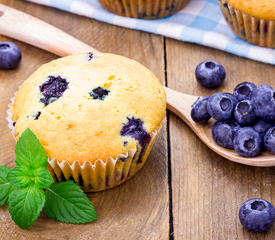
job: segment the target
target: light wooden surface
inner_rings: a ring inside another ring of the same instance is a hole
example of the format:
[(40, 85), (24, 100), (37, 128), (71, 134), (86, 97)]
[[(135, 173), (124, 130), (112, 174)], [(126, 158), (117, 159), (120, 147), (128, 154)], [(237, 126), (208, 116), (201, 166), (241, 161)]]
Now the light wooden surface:
[[(83, 225), (70, 225), (57, 222), (42, 215), (30, 230), (21, 230), (10, 219), (7, 208), (0, 208), (0, 239), (48, 239), (130, 239), (172, 239), (183, 240), (262, 239), (275, 239), (275, 226), (268, 234), (250, 234), (240, 226), (237, 215), (239, 207), (243, 201), (253, 197), (262, 197), (275, 204), (274, 179), (274, 168), (261, 168), (249, 167), (230, 162), (224, 159), (208, 149), (180, 119), (169, 113), (161, 135), (156, 143), (145, 167), (132, 179), (119, 187), (112, 190), (89, 195), (97, 211), (99, 220), (94, 223)], [(1, 0), (1, 2), (29, 13), (71, 34), (77, 38), (101, 51), (117, 53), (137, 60), (152, 70), (163, 83), (174, 89), (193, 95), (208, 95), (213, 92), (204, 89), (197, 84), (194, 77), (194, 71), (197, 64), (203, 60), (211, 58), (218, 60), (225, 66), (228, 74), (226, 82), (220, 90), (230, 91), (238, 83), (242, 81), (253, 81), (259, 83), (269, 83), (274, 86), (275, 67), (270, 66), (246, 60), (215, 50), (144, 33), (100, 23), (93, 20), (25, 2), (13, 0)], [(19, 68), (13, 71), (0, 71), (0, 127), (1, 131), (0, 144), (0, 164), (6, 164), (11, 167), (14, 160), (14, 142), (9, 132), (5, 118), (7, 105), (14, 92), (27, 76), (43, 63), (56, 58), (56, 56), (17, 41), (23, 53), (23, 59)], [(169, 184), (172, 197), (169, 201)], [(0, 36), (0, 41), (7, 39)], [(169, 217), (169, 208), (171, 213)]]
[[(17, 39), (23, 42), (31, 43), (31, 45), (47, 50), (59, 56), (64, 56), (76, 53), (83, 52), (91, 51), (95, 52), (96, 50), (86, 44), (50, 25), (45, 22), (33, 17), (33, 16), (25, 14), (21, 11), (18, 11), (3, 4), (0, 4), (0, 31), (3, 35), (11, 37), (14, 39)], [(41, 31), (43, 31), (43, 38), (41, 32)]]

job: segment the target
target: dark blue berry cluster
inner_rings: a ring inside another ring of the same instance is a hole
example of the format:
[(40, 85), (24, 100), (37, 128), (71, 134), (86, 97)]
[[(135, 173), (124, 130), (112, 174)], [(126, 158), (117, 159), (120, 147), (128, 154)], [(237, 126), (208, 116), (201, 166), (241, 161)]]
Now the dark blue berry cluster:
[(233, 93), (216, 93), (209, 97), (201, 97), (192, 105), (191, 116), (194, 121), (201, 124), (205, 123), (212, 117), (217, 121), (212, 130), (213, 137), (216, 143), (226, 148), (233, 149), (241, 156), (252, 157), (259, 155), (262, 150), (267, 150), (274, 154), (275, 154), (275, 91), (271, 86), (264, 84), (257, 86), (250, 82), (243, 82), (236, 86)]

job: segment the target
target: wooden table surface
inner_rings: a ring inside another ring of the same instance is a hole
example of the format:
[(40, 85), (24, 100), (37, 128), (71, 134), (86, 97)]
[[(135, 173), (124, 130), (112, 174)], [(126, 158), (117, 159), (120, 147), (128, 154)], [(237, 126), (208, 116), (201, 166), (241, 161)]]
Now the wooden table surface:
[[(7, 240), (35, 240), (76, 240), (96, 239), (143, 240), (167, 239), (174, 240), (224, 240), (263, 239), (268, 240), (275, 239), (275, 226), (267, 234), (253, 234), (243, 229), (238, 220), (238, 210), (242, 202), (250, 198), (257, 197), (263, 198), (275, 204), (275, 168), (263, 168), (249, 167), (231, 162), (219, 156), (205, 146), (193, 133), (182, 120), (167, 111), (167, 115), (162, 132), (155, 145), (144, 168), (132, 179), (120, 186), (104, 192), (88, 194), (98, 213), (98, 222), (82, 225), (73, 225), (61, 223), (47, 218), (42, 214), (36, 223), (28, 230), (22, 230), (13, 223), (6, 207), (0, 207), (0, 240)], [(234, 56), (227, 53), (205, 47), (178, 41), (146, 33), (110, 25), (90, 19), (49, 8), (17, 0), (0, 0), (0, 2), (31, 14), (63, 30), (102, 51), (115, 53), (135, 59), (151, 69), (164, 85), (183, 92), (196, 95), (209, 95), (214, 92), (197, 85), (194, 75), (196, 65), (205, 59), (215, 59), (225, 66), (227, 73), (225, 84), (217, 91), (231, 91), (237, 83), (244, 81), (252, 81), (258, 84), (267, 83), (275, 87), (275, 67)], [(8, 103), (20, 84), (36, 69), (42, 64), (56, 58), (57, 56), (23, 43), (13, 40), (22, 49), (23, 57), (19, 69), (8, 71), (0, 71), (0, 129), (1, 133), (0, 142), (0, 163), (12, 167), (15, 159), (14, 151), (15, 143), (7, 126), (6, 113)], [(0, 35), (0, 41), (11, 40)]]

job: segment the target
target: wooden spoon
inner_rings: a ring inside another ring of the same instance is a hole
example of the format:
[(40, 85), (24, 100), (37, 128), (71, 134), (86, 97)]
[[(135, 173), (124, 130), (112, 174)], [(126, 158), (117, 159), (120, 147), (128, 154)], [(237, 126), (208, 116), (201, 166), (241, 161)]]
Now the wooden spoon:
[(216, 144), (216, 143), (212, 137), (212, 128), (215, 122), (213, 118), (206, 124), (202, 125), (197, 123), (193, 121), (190, 114), (191, 112), (191, 106), (198, 98), (198, 96), (194, 96), (182, 93), (165, 87), (165, 89), (167, 96), (167, 108), (181, 118), (196, 134), (208, 147), (220, 155), (232, 161), (244, 164), (253, 166), (266, 167), (275, 166), (275, 156), (268, 152), (264, 152), (260, 155), (256, 157), (250, 158), (242, 157), (233, 150), (227, 149), (220, 146)]
[[(98, 51), (73, 37), (58, 29), (38, 19), (24, 13), (1, 4), (0, 5), (0, 34), (22, 41), (56, 54), (60, 56), (64, 56), (76, 53), (92, 51), (93, 52), (98, 52)], [(239, 156), (235, 151), (224, 148), (216, 144), (212, 137), (212, 127), (214, 123), (214, 120), (210, 120), (206, 125), (199, 125), (193, 121), (190, 115), (191, 109), (191, 105), (196, 101), (198, 97), (181, 93), (177, 91), (166, 88), (165, 89), (167, 96), (167, 103), (168, 109), (177, 115), (188, 124), (188, 125), (207, 146), (220, 155), (232, 161), (248, 165), (264, 167), (275, 166), (275, 156), (267, 152), (263, 153), (259, 156), (252, 158), (247, 158)]]

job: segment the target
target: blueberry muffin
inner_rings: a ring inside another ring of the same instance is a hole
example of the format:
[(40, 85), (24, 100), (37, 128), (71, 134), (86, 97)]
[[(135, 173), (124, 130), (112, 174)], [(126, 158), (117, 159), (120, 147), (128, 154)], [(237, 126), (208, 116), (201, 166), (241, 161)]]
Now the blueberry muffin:
[(49, 169), (54, 178), (58, 181), (72, 179), (83, 187), (85, 191), (98, 191), (110, 188), (120, 184), (131, 177), (142, 167), (146, 160), (158, 133), (165, 114), (166, 100), (164, 89), (155, 75), (142, 65), (125, 57), (106, 53), (84, 53), (61, 58), (53, 61), (42, 66), (25, 81), (16, 94), (14, 102), (11, 106), (13, 126), (13, 134), (17, 140), (26, 128), (30, 128), (37, 136), (44, 148), (49, 159)]
[(162, 18), (173, 14), (182, 9), (190, 0), (138, 0), (140, 1), (134, 0), (99, 0), (99, 3), (107, 10), (115, 14), (127, 17), (145, 19), (153, 19)]
[(227, 22), (235, 34), (247, 41), (254, 44), (265, 47), (275, 48), (275, 0), (218, 0), (220, 7), (225, 18)]

